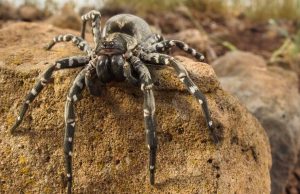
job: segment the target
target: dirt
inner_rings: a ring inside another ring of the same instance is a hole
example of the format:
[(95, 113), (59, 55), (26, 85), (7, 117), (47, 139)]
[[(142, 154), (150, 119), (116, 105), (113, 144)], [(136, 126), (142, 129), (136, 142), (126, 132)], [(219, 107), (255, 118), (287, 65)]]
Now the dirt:
[[(269, 172), (271, 164), (270, 146), (265, 132), (258, 122), (237, 99), (223, 91), (211, 66), (182, 57), (178, 57), (190, 72), (193, 79), (207, 98), (220, 143), (216, 145), (211, 141), (203, 115), (197, 102), (184, 88), (172, 70), (168, 68), (157, 72), (155, 90), (159, 145), (157, 164), (157, 184), (153, 187), (149, 185), (147, 168), (148, 152), (145, 143), (142, 110), (143, 96), (139, 89), (126, 83), (112, 83), (107, 86), (101, 97), (92, 97), (86, 92), (82, 93), (84, 97), (77, 105), (77, 126), (74, 155), (74, 192), (79, 193), (225, 193), (270, 193), (270, 177)], [(58, 193), (63, 191), (65, 186), (63, 181), (65, 177), (62, 146), (64, 130), (63, 117), (63, 109), (67, 91), (77, 71), (73, 70), (57, 72), (53, 81), (41, 94), (32, 105), (16, 136), (12, 136), (9, 131), (25, 95), (32, 87), (38, 74), (57, 58), (81, 54), (69, 43), (56, 45), (52, 51), (46, 51), (42, 49), (54, 35), (67, 33), (80, 34), (76, 31), (59, 29), (47, 24), (39, 23), (17, 23), (7, 25), (0, 30), (0, 99), (1, 106), (0, 127), (1, 164), (0, 171), (0, 193)]]

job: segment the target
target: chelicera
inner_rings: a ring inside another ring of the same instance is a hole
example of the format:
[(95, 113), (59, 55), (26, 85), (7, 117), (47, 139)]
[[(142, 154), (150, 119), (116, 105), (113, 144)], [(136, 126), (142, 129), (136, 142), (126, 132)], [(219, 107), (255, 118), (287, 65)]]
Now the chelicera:
[[(92, 11), (82, 16), (83, 24), (81, 37), (70, 34), (56, 36), (47, 47), (49, 51), (56, 43), (70, 41), (87, 54), (86, 56), (75, 56), (58, 60), (42, 73), (36, 84), (25, 99), (18, 117), (11, 130), (12, 134), (21, 123), (30, 104), (35, 98), (50, 81), (53, 72), (63, 69), (72, 68), (81, 68), (72, 85), (67, 96), (65, 107), (65, 130), (64, 143), (65, 163), (67, 182), (67, 189), (68, 193), (72, 193), (72, 156), (75, 127), (75, 110), (74, 106), (83, 90), (85, 86), (91, 94), (96, 96), (100, 95), (101, 89), (105, 83), (113, 81), (127, 81), (132, 84), (140, 87), (144, 95), (143, 113), (146, 133), (146, 140), (149, 151), (149, 162), (150, 184), (154, 185), (155, 166), (156, 162), (157, 142), (155, 116), (155, 102), (153, 92), (153, 84), (151, 75), (148, 69), (149, 66), (157, 66), (162, 67), (169, 66), (173, 67), (180, 81), (185, 85), (187, 89), (197, 100), (202, 107), (209, 131), (213, 133), (213, 125), (205, 96), (201, 92), (190, 78), (187, 71), (183, 65), (174, 58), (164, 53), (172, 47), (177, 47), (190, 54), (199, 60), (203, 60), (204, 56), (183, 42), (176, 40), (165, 40), (161, 35), (152, 33), (148, 24), (142, 19), (136, 16), (128, 14), (120, 14), (110, 18), (106, 23), (103, 30), (101, 30), (101, 14), (97, 11)], [(85, 28), (88, 21), (92, 22), (92, 30), (94, 41), (96, 46), (93, 48), (84, 40), (85, 34)], [(211, 133), (215, 142), (217, 142), (217, 136)]]

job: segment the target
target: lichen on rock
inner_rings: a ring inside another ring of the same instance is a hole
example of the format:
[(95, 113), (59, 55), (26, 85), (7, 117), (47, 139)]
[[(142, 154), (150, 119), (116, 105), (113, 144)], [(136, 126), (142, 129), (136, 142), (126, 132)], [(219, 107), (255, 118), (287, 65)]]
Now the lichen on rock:
[[(76, 107), (77, 119), (74, 154), (74, 192), (79, 193), (201, 193), (270, 193), (270, 177), (271, 157), (268, 139), (263, 129), (256, 119), (237, 100), (222, 89), (211, 66), (182, 57), (177, 57), (187, 68), (195, 82), (206, 96), (220, 142), (217, 146), (212, 143), (201, 108), (195, 99), (189, 94), (170, 68), (155, 70), (155, 92), (159, 147), (157, 159), (156, 186), (150, 186), (147, 172), (148, 152), (146, 147), (142, 113), (143, 95), (139, 88), (125, 83), (112, 83), (107, 85), (101, 97), (94, 97), (85, 92)], [(63, 117), (64, 102), (70, 85), (78, 70), (62, 71), (55, 73), (53, 84), (49, 84), (33, 103), (16, 136), (12, 136), (8, 131), (24, 97), (34, 84), (35, 78), (41, 70), (46, 68), (45, 62), (51, 63), (56, 59), (66, 56), (78, 55), (77, 51), (67, 44), (59, 44), (51, 52), (41, 49), (54, 35), (67, 33), (66, 31), (49, 25), (19, 23), (10, 25), (0, 30), (1, 43), (0, 54), (0, 102), (1, 106), (0, 127), (1, 164), (0, 169), (0, 191), (16, 193), (22, 191), (26, 193), (60, 193), (64, 188), (63, 141), (64, 128)], [(22, 59), (20, 64), (9, 63), (4, 59), (13, 53), (19, 53), (21, 48), (32, 54), (33, 58)], [(27, 27), (33, 29), (28, 35)], [(73, 35), (78, 33), (72, 30)]]

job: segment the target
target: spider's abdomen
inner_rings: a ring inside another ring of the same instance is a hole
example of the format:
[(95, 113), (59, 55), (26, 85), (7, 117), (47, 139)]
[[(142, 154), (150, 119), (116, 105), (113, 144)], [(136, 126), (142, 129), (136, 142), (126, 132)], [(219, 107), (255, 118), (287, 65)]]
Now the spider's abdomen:
[(102, 32), (102, 37), (104, 37), (108, 34), (117, 33), (115, 32), (123, 33), (129, 35), (133, 37), (137, 40), (138, 43), (145, 41), (152, 33), (150, 28), (146, 21), (139, 17), (129, 14), (120, 14), (110, 18), (106, 23)]

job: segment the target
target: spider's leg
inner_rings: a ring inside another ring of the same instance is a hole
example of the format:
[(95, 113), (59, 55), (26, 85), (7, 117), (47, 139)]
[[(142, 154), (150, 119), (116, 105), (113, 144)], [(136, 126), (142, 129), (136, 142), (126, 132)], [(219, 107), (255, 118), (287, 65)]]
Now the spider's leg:
[(101, 88), (104, 84), (99, 78), (96, 73), (95, 63), (96, 65), (97, 63), (97, 57), (95, 60), (91, 60), (88, 65), (87, 68), (87, 70), (85, 76), (85, 84), (90, 94), (94, 95), (95, 96), (100, 96), (101, 94)]
[(148, 69), (144, 63), (138, 58), (134, 56), (131, 56), (128, 60), (132, 65), (135, 71), (139, 74), (139, 78), (141, 83), (141, 90), (143, 91), (144, 95), (144, 107), (143, 107), (145, 127), (146, 133), (146, 139), (149, 150), (149, 163), (150, 179), (150, 183), (153, 185), (155, 181), (155, 166), (156, 162), (157, 140), (156, 133), (155, 110), (155, 101), (152, 88), (153, 86), (150, 73)]
[(73, 146), (75, 127), (75, 108), (74, 106), (76, 101), (80, 100), (80, 95), (84, 87), (86, 69), (83, 69), (77, 76), (74, 81), (72, 86), (67, 97), (67, 100), (65, 106), (65, 126), (64, 147), (65, 161), (65, 165), (67, 176), (67, 193), (70, 194), (72, 191), (72, 156)]
[(162, 36), (159, 34), (154, 34), (150, 35), (147, 39), (146, 37), (146, 40), (139, 44), (143, 51), (147, 52), (147, 53), (153, 50), (153, 46), (152, 45), (156, 43), (160, 42), (164, 40), (163, 36)]
[(203, 61), (205, 57), (204, 56), (203, 54), (197, 51), (193, 48), (190, 47), (185, 43), (181, 41), (177, 40), (165, 40), (163, 41), (162, 41), (153, 45), (149, 48), (149, 52), (162, 52), (166, 51), (172, 47), (174, 47), (175, 46), (189, 54), (190, 54), (196, 58), (197, 60), (202, 61)]
[(153, 53), (147, 54), (143, 53), (141, 56), (142, 59), (150, 62), (156, 64), (171, 65), (175, 70), (180, 80), (187, 88), (190, 93), (195, 96), (195, 97), (202, 107), (207, 124), (209, 130), (213, 138), (214, 143), (218, 143), (219, 140), (214, 131), (213, 123), (209, 112), (207, 101), (204, 95), (194, 83), (189, 76), (188, 72), (187, 71), (184, 66), (172, 57), (171, 57), (167, 55), (157, 53)]
[(85, 36), (86, 23), (88, 20), (92, 20), (92, 32), (94, 37), (94, 41), (96, 45), (98, 45), (101, 39), (101, 15), (99, 11), (93, 10), (82, 16), (81, 17), (81, 18), (83, 22), (81, 32), (81, 36), (84, 40)]
[(73, 41), (71, 42), (81, 50), (88, 53), (89, 55), (92, 51), (92, 49), (86, 41), (80, 37), (71, 34), (67, 34), (65, 35), (59, 35), (53, 38), (53, 40), (47, 45), (46, 50), (50, 50), (56, 43), (61, 42), (66, 42)]
[(18, 117), (15, 123), (11, 129), (12, 134), (15, 130), (21, 123), (27, 110), (28, 110), (30, 104), (42, 90), (44, 87), (51, 79), (53, 72), (61, 69), (70, 68), (74, 68), (83, 66), (87, 64), (89, 60), (89, 57), (74, 57), (62, 59), (57, 61), (42, 73), (39, 79), (33, 88), (27, 96), (22, 106)]
[(123, 66), (124, 73), (124, 77), (125, 76), (127, 81), (131, 84), (137, 86), (139, 84), (139, 80), (135, 78), (132, 74), (132, 67), (130, 63), (126, 62), (125, 62)]
[(163, 36), (162, 36), (159, 34), (154, 34), (150, 35), (146, 40), (145, 43), (152, 45), (152, 44), (160, 42), (164, 40)]

